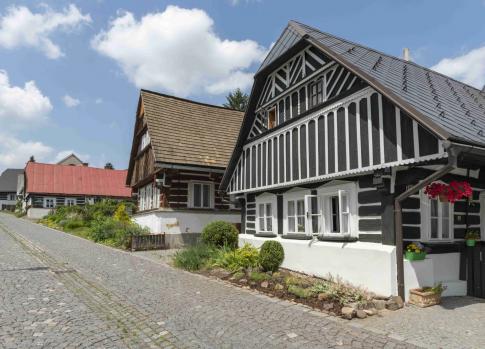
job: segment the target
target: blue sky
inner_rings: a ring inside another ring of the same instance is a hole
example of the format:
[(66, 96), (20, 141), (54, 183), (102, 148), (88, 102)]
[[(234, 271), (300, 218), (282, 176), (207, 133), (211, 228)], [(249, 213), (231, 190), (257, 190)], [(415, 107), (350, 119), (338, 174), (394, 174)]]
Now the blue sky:
[(317, 1), (237, 0), (187, 1), (138, 0), (42, 1), (10, 1), (0, 0), (0, 171), (7, 167), (22, 166), (32, 153), (41, 161), (50, 162), (73, 150), (93, 166), (102, 166), (110, 160), (117, 168), (127, 168), (139, 88), (145, 88), (216, 104), (223, 104), (227, 91), (238, 85), (249, 91), (252, 75), (272, 43), (277, 39), (289, 20), (293, 19), (394, 55), (401, 56), (403, 47), (409, 47), (414, 61), (425, 66), (432, 67), (480, 88), (485, 82), (485, 1)]

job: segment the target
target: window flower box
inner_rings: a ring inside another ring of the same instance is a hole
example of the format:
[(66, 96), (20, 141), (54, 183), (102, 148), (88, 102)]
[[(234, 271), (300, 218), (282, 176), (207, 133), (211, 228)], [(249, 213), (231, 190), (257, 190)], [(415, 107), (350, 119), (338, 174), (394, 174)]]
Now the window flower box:
[(473, 189), (467, 181), (451, 181), (449, 185), (444, 183), (434, 182), (430, 184), (425, 187), (425, 193), (430, 199), (434, 199), (438, 198), (442, 202), (447, 202), (454, 203), (459, 200), (465, 197), (469, 199), (472, 195)]
[(410, 261), (417, 261), (424, 260), (426, 256), (426, 252), (422, 251), (418, 253), (416, 252), (410, 251), (406, 251), (405, 254), (405, 259), (409, 260)]
[(466, 246), (470, 247), (474, 247), (476, 245), (476, 241), (479, 241), (480, 239), (480, 234), (478, 231), (472, 230), (468, 232), (467, 232), (465, 236), (465, 240)]

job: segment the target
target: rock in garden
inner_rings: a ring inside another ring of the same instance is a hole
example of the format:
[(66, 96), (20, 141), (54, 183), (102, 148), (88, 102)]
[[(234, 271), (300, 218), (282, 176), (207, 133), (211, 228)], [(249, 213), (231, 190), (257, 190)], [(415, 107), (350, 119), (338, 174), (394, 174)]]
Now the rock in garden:
[(268, 288), (269, 284), (268, 281), (264, 281), (262, 282), (261, 282), (260, 286), (263, 288)]
[(350, 307), (344, 307), (341, 309), (342, 317), (345, 319), (351, 320), (354, 317), (356, 312), (355, 309), (354, 309)]
[(255, 286), (257, 283), (255, 281), (251, 281), (250, 284), (251, 286)]
[(347, 307), (349, 307), (355, 310), (361, 309), (362, 307), (362, 305), (360, 303), (356, 302), (352, 303), (351, 303), (344, 305)]
[(367, 317), (367, 313), (363, 310), (360, 309), (356, 311), (356, 317), (360, 319), (363, 319)]
[(377, 309), (373, 308), (369, 308), (371, 309), (365, 309), (364, 311), (367, 315), (368, 316), (372, 316), (377, 314)]
[(404, 303), (401, 297), (399, 296), (392, 296), (386, 303), (386, 309), (393, 311), (403, 308), (404, 304)]
[(324, 293), (319, 293), (318, 296), (318, 300), (320, 301), (324, 301), (328, 300), (329, 297), (328, 294)]
[(274, 288), (276, 290), (283, 290), (284, 288), (284, 286), (280, 284), (276, 284)]
[(239, 280), (240, 283), (245, 284), (247, 283), (247, 279), (243, 278)]
[(380, 300), (377, 299), (373, 300), (374, 307), (378, 310), (382, 310), (386, 308), (386, 301), (384, 300)]
[(329, 311), (333, 309), (334, 308), (334, 304), (332, 303), (325, 303), (323, 306), (323, 308), (325, 311)]

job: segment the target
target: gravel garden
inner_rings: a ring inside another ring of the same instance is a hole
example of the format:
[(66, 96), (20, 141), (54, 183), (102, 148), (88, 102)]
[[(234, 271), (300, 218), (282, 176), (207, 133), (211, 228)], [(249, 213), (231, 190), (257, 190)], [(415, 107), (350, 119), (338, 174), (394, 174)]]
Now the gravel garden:
[(232, 224), (220, 221), (210, 223), (204, 229), (201, 236), (201, 242), (176, 253), (172, 261), (173, 265), (179, 268), (224, 280), (240, 287), (257, 290), (270, 296), (297, 302), (328, 313), (348, 319), (356, 318), (364, 318), (379, 314), (381, 310), (397, 310), (403, 307), (404, 303), (400, 297), (382, 297), (333, 277), (323, 278), (311, 276), (281, 268), (284, 258), (284, 249), (278, 241), (268, 240), (258, 249), (248, 244), (238, 248), (238, 231)]

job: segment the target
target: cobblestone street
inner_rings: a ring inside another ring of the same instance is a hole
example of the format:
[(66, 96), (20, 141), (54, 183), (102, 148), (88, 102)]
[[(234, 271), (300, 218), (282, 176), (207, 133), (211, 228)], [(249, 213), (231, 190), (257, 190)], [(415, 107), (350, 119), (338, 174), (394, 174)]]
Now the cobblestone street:
[(382, 334), (358, 328), (342, 321), (291, 303), (274, 299), (230, 286), (220, 282), (175, 269), (144, 254), (133, 254), (115, 250), (0, 213), (0, 348), (66, 348), (83, 347), (87, 348), (162, 347), (193, 348), (410, 348), (414, 346)]

